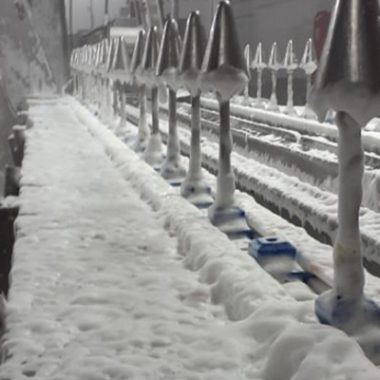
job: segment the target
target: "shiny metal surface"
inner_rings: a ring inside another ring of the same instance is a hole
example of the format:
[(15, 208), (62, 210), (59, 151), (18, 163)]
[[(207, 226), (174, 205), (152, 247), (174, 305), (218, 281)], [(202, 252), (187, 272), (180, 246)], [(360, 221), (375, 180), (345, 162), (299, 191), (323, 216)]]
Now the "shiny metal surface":
[(221, 100), (225, 101), (229, 100), (232, 96), (242, 91), (247, 83), (249, 76), (240, 44), (238, 36), (232, 8), (229, 2), (225, 1), (221, 1), (218, 7), (214, 18), (201, 69), (201, 84), (203, 90), (213, 90)]
[(112, 63), (114, 55), (115, 43), (116, 42), (115, 39), (111, 38), (109, 44), (108, 48), (106, 64), (105, 69), (107, 73), (109, 73), (112, 67)]
[(119, 37), (116, 41), (114, 49), (114, 54), (112, 62), (110, 71), (110, 75), (113, 78), (125, 83), (129, 82), (131, 76), (130, 69), (130, 59), (128, 54), (126, 42), (123, 37)]
[(161, 40), (159, 52), (156, 69), (156, 76), (161, 78), (164, 83), (174, 90), (178, 90), (179, 86), (178, 77), (178, 67), (180, 58), (181, 44), (177, 22), (173, 19), (168, 19), (165, 24)]
[(278, 59), (278, 53), (277, 44), (278, 43), (274, 42), (271, 48), (268, 64), (268, 68), (270, 69), (271, 73), (271, 82), (272, 86), (270, 100), (267, 109), (271, 111), (278, 111), (279, 109), (278, 105), (277, 92), (277, 73), (280, 68), (280, 65)]
[(131, 61), (131, 73), (135, 74), (137, 69), (140, 65), (142, 61), (144, 50), (146, 34), (144, 30), (141, 29), (138, 34), (138, 36), (135, 43)]
[(379, 30), (377, 19), (379, 12), (379, 6), (377, 0), (337, 0), (331, 19), (330, 26), (319, 66), (316, 79), (309, 99), (310, 105), (317, 113), (320, 119), (323, 119), (329, 108), (339, 111), (345, 111), (353, 117), (363, 126), (372, 118), (380, 114), (379, 92), (380, 88), (380, 50)]
[(198, 81), (204, 55), (206, 44), (206, 34), (201, 21), (199, 12), (191, 12), (188, 17), (187, 21), (185, 34), (178, 68), (179, 80), (184, 87), (190, 92), (192, 96), (196, 96), (200, 91), (200, 87)]
[(138, 78), (140, 82), (151, 88), (158, 86), (158, 80), (156, 76), (156, 67), (158, 55), (159, 48), (157, 32), (157, 27), (151, 27), (148, 32), (145, 43), (143, 55), (141, 64), (139, 69), (137, 72)]

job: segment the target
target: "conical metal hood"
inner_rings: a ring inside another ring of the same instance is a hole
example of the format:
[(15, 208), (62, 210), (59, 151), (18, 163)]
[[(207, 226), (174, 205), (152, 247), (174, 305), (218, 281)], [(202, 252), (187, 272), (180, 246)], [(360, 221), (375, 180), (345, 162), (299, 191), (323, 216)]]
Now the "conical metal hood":
[(123, 37), (119, 37), (116, 41), (114, 48), (114, 56), (112, 62), (110, 73), (111, 76), (122, 81), (129, 81), (130, 77), (130, 62), (127, 50), (127, 46), (125, 41)]
[(131, 74), (135, 74), (137, 69), (140, 65), (142, 61), (144, 49), (146, 35), (144, 30), (140, 30), (137, 37), (134, 47), (133, 53), (131, 61)]
[(283, 66), (284, 69), (292, 71), (296, 70), (298, 66), (298, 62), (294, 52), (293, 45), (293, 41), (291, 40), (289, 40), (287, 46), (284, 59)]
[(268, 63), (268, 68), (270, 68), (272, 70), (279, 70), (280, 66), (280, 64), (278, 58), (278, 51), (277, 44), (278, 43), (274, 42), (271, 48), (270, 55)]
[(138, 79), (148, 87), (155, 87), (158, 85), (159, 81), (156, 75), (156, 67), (159, 49), (157, 33), (157, 27), (151, 27), (148, 32), (144, 48), (143, 56), (140, 68), (138, 71)]
[(173, 90), (177, 90), (179, 86), (178, 77), (178, 68), (180, 57), (181, 43), (179, 35), (177, 22), (173, 19), (168, 19), (165, 23), (157, 62), (156, 71), (156, 76), (160, 78)]
[(96, 71), (99, 66), (100, 62), (101, 50), (101, 42), (99, 42), (94, 46), (96, 46), (95, 51), (95, 65)]
[(379, 8), (377, 0), (337, 0), (336, 4), (332, 13), (329, 30), (322, 54), (316, 79), (309, 100), (310, 107), (314, 109), (320, 119), (324, 118), (329, 108), (338, 112), (343, 111), (347, 113), (363, 126), (372, 118), (380, 114), (379, 92), (380, 88), (380, 72), (379, 35), (377, 23)]
[(115, 48), (116, 40), (117, 39), (111, 38), (108, 48), (107, 56), (106, 67), (105, 68), (107, 73), (109, 73), (111, 71)]
[(225, 101), (229, 100), (234, 95), (242, 91), (247, 83), (249, 76), (240, 44), (231, 5), (228, 1), (223, 1), (219, 3), (213, 22), (202, 65), (201, 85), (204, 90), (215, 90), (220, 100)]
[(306, 44), (303, 56), (301, 62), (299, 66), (304, 70), (307, 75), (311, 75), (315, 72), (317, 68), (317, 64), (315, 56), (314, 48), (312, 39), (308, 39), (307, 43)]
[(107, 61), (108, 43), (108, 39), (101, 40), (98, 52), (97, 65), (97, 71), (100, 73), (104, 73), (106, 66)]
[(187, 21), (185, 34), (182, 48), (178, 70), (181, 84), (186, 87), (192, 96), (196, 96), (200, 90), (199, 88), (198, 79), (202, 64), (206, 45), (206, 36), (205, 31), (201, 22), (199, 11), (189, 13)]
[(264, 61), (263, 56), (263, 52), (262, 45), (261, 41), (258, 45), (256, 50), (254, 59), (251, 66), (253, 69), (262, 70), (267, 66)]

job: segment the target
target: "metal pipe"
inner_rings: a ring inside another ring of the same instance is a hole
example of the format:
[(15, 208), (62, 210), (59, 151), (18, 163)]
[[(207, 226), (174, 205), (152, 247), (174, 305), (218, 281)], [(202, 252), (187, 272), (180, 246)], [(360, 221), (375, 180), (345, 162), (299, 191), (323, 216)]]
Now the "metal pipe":
[(155, 87), (151, 89), (151, 93), (152, 99), (151, 98), (152, 107), (152, 135), (159, 134), (159, 115), (158, 96), (158, 89), (159, 88)]
[(293, 88), (293, 71), (288, 71), (288, 77), (287, 90), (288, 94), (287, 105), (287, 109), (293, 109), (294, 103), (293, 99), (294, 95)]
[(192, 98), (192, 109), (191, 132), (191, 146), (189, 167), (188, 180), (197, 180), (201, 178), (202, 174), (201, 163), (202, 165), (201, 152), (200, 141), (201, 121), (200, 96), (198, 95)]
[(215, 207), (229, 207), (234, 205), (235, 181), (231, 165), (232, 141), (232, 137), (230, 127), (230, 101), (220, 101), (220, 130), (219, 165), (217, 183), (217, 189), (215, 203)]
[(361, 241), (359, 227), (359, 214), (362, 198), (362, 180), (364, 168), (363, 159), (363, 151), (361, 137), (361, 128), (359, 124), (346, 113), (340, 112), (336, 118), (339, 134), (338, 154), (339, 162), (338, 228), (337, 238), (334, 247), (335, 286), (336, 294), (346, 299), (359, 299), (363, 296), (364, 279), (364, 275), (361, 250)]
[(148, 139), (149, 134), (149, 130), (147, 125), (146, 116), (146, 89), (145, 85), (144, 85), (140, 87), (139, 92), (139, 118), (138, 131), (137, 150), (139, 151), (144, 150)]
[(180, 158), (180, 150), (178, 134), (177, 129), (177, 99), (176, 92), (169, 88), (169, 111), (168, 109), (169, 115), (169, 129), (167, 149), (167, 161), (171, 163), (177, 163)]

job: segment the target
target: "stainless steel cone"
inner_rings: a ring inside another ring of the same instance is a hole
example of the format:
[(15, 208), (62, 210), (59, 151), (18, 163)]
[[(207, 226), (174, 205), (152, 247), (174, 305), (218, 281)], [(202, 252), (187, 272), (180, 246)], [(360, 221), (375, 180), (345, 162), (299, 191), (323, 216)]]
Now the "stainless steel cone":
[(141, 64), (143, 56), (145, 41), (145, 39), (146, 35), (144, 30), (140, 30), (138, 34), (138, 36), (135, 43), (131, 61), (131, 73), (135, 75), (138, 68)]
[(106, 64), (105, 69), (107, 74), (108, 73), (109, 73), (112, 68), (112, 64), (114, 55), (115, 45), (116, 40), (113, 38), (111, 38), (108, 48)]
[(336, 4), (332, 13), (328, 34), (322, 54), (316, 79), (309, 98), (309, 104), (315, 111), (320, 119), (324, 118), (329, 109), (347, 112), (359, 123), (363, 126), (372, 118), (380, 114), (380, 99), (379, 95), (380, 85), (380, 56), (379, 51), (380, 45), (377, 19), (379, 12), (378, 0), (337, 0)]
[(196, 96), (200, 91), (199, 81), (198, 80), (204, 55), (206, 44), (206, 34), (201, 22), (199, 12), (191, 12), (188, 17), (184, 39), (178, 68), (179, 80), (184, 87), (190, 92), (192, 96)]
[(306, 44), (303, 56), (301, 62), (299, 66), (301, 68), (305, 71), (306, 75), (311, 75), (315, 72), (317, 68), (317, 64), (315, 56), (314, 47), (312, 39), (308, 39), (308, 40)]
[(252, 69), (261, 70), (265, 69), (267, 66), (265, 62), (264, 61), (263, 54), (262, 43), (260, 42), (257, 47), (254, 58), (252, 62), (251, 67)]
[(125, 41), (123, 37), (119, 37), (116, 41), (114, 48), (114, 54), (111, 66), (110, 75), (113, 78), (125, 83), (129, 81), (130, 77), (130, 60), (128, 55), (127, 48)]
[(280, 68), (280, 64), (278, 58), (278, 53), (277, 44), (275, 41), (272, 46), (268, 63), (268, 68), (272, 70), (279, 70)]
[(298, 62), (294, 52), (293, 45), (293, 41), (289, 40), (287, 45), (283, 63), (282, 68), (283, 68), (288, 71), (293, 71), (297, 69), (298, 67)]
[(167, 85), (172, 89), (176, 91), (179, 87), (178, 76), (178, 68), (180, 57), (181, 44), (179, 35), (177, 22), (173, 19), (168, 19), (165, 24), (160, 46), (156, 69), (156, 76), (158, 77)]
[(220, 2), (215, 15), (206, 49), (201, 71), (201, 85), (203, 90), (214, 90), (222, 101), (227, 101), (234, 95), (242, 91), (247, 83), (249, 76), (240, 44), (232, 10), (230, 3), (226, 1)]
[(100, 74), (102, 74), (105, 72), (107, 61), (108, 45), (109, 47), (108, 40), (109, 39), (105, 39), (101, 41), (100, 45), (99, 54), (99, 58), (98, 62), (97, 69)]
[(157, 87), (159, 82), (156, 76), (156, 69), (158, 54), (159, 47), (158, 43), (157, 28), (155, 27), (151, 27), (148, 32), (147, 37), (145, 43), (143, 55), (141, 64), (140, 68), (137, 73), (139, 81), (144, 84), (148, 87)]

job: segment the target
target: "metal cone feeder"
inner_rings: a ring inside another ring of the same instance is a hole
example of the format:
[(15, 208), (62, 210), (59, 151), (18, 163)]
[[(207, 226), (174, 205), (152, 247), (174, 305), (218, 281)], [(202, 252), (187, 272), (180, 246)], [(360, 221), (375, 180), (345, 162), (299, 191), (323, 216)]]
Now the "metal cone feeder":
[(122, 83), (129, 83), (131, 80), (130, 63), (130, 59), (128, 55), (126, 40), (122, 37), (118, 37), (115, 42), (112, 61), (111, 66), (109, 72), (109, 77), (114, 80), (116, 80)]
[(101, 98), (100, 102), (101, 114), (105, 114), (106, 112), (106, 80), (105, 76), (107, 60), (107, 56), (109, 47), (109, 42), (107, 38), (106, 38), (101, 41), (101, 45), (99, 55), (99, 60), (97, 66), (97, 70), (99, 74), (100, 78), (99, 82), (100, 84), (100, 98)]
[(288, 88), (287, 95), (287, 105), (284, 112), (288, 115), (297, 115), (296, 111), (294, 107), (294, 93), (293, 84), (294, 72), (298, 67), (297, 59), (294, 53), (293, 46), (293, 41), (289, 39), (287, 46), (283, 64), (283, 68), (287, 71), (287, 83), (288, 81), (287, 88)]
[[(244, 89), (249, 77), (238, 37), (231, 6), (229, 2), (221, 1), (218, 7), (213, 22), (201, 70), (201, 82), (206, 89), (212, 88), (216, 93), (220, 108), (220, 132), (219, 163), (215, 203), (209, 208), (209, 217), (212, 223), (227, 231), (232, 222), (237, 225), (237, 221), (241, 220), (238, 233), (247, 228), (244, 211), (236, 207), (234, 198), (235, 188), (235, 180), (231, 165), (232, 141), (230, 126), (230, 98)], [(235, 232), (229, 230), (231, 234)]]
[[(312, 39), (309, 39), (306, 44), (303, 56), (299, 67), (305, 71), (307, 83), (306, 90), (307, 97), (310, 92), (312, 81), (312, 76), (317, 69), (317, 63), (316, 61)], [(310, 108), (306, 103), (304, 111), (302, 115), (304, 118), (311, 119), (316, 119), (316, 115)]]
[(149, 138), (147, 147), (144, 153), (144, 160), (157, 170), (159, 170), (162, 164), (164, 157), (162, 153), (162, 146), (161, 137), (159, 129), (159, 117), (158, 94), (158, 87), (159, 81), (156, 75), (156, 67), (158, 56), (159, 44), (158, 46), (157, 27), (151, 27), (148, 32), (145, 43), (142, 61), (137, 73), (138, 80), (151, 90), (152, 125), (151, 134)]
[(192, 12), (188, 17), (178, 70), (179, 74), (179, 82), (191, 93), (192, 100), (191, 138), (189, 167), (186, 177), (181, 186), (181, 194), (191, 202), (199, 207), (209, 207), (212, 203), (211, 190), (203, 178), (202, 167), (202, 161), (200, 140), (201, 134), (200, 91), (198, 78), (199, 76), (205, 49), (206, 41), (206, 37), (205, 32), (201, 23), (199, 12)]
[(180, 163), (180, 143), (177, 130), (177, 92), (179, 87), (178, 74), (178, 67), (179, 63), (181, 46), (177, 23), (174, 19), (168, 19), (165, 24), (161, 41), (159, 54), (157, 64), (156, 73), (157, 77), (163, 81), (167, 85), (168, 89), (169, 106), (168, 110), (169, 114), (169, 129), (166, 158), (161, 168), (161, 175), (168, 180), (174, 185), (180, 185), (186, 174), (185, 170)]
[(326, 109), (330, 108), (337, 112), (336, 121), (339, 133), (338, 157), (339, 161), (339, 173), (338, 230), (334, 248), (334, 286), (332, 290), (321, 295), (317, 300), (315, 306), (316, 314), (321, 322), (337, 327), (356, 338), (369, 358), (376, 364), (380, 364), (380, 308), (373, 302), (366, 299), (364, 295), (364, 275), (359, 227), (359, 214), (362, 197), (363, 153), (361, 142), (361, 129), (372, 118), (379, 114), (378, 104), (380, 87), (380, 57), (378, 48), (380, 43), (377, 31), (377, 16), (379, 12), (377, 0), (338, 0), (333, 11), (329, 30), (316, 79), (311, 94), (311, 105), (320, 116), (324, 116)]
[(112, 37), (109, 41), (108, 46), (104, 67), (103, 78), (104, 108), (102, 112), (104, 119), (105, 123), (112, 125), (113, 121), (113, 109), (111, 91), (111, 87), (113, 87), (110, 76), (114, 54), (115, 48), (115, 44), (116, 40)]
[(266, 65), (264, 62), (263, 58), (262, 43), (260, 42), (257, 47), (254, 59), (251, 65), (251, 67), (257, 71), (257, 87), (256, 102), (255, 106), (257, 107), (261, 107), (263, 106), (262, 101), (262, 77), (263, 71), (266, 67)]
[(123, 129), (126, 125), (126, 88), (127, 84), (131, 82), (130, 60), (127, 49), (127, 44), (125, 38), (119, 37), (116, 41), (115, 49), (110, 72), (110, 77), (116, 81), (116, 87), (117, 99), (119, 99), (119, 106), (120, 122), (116, 130)]
[(136, 74), (139, 69), (142, 62), (143, 55), (146, 35), (144, 30), (140, 30), (137, 38), (135, 43), (131, 61), (131, 71), (132, 81), (139, 89), (139, 116), (138, 131), (137, 140), (134, 149), (136, 152), (143, 153), (146, 149), (150, 133), (146, 118), (146, 89), (145, 84), (139, 81)]
[(271, 72), (272, 91), (267, 109), (271, 111), (279, 111), (277, 95), (277, 78), (278, 72), (281, 66), (280, 65), (278, 59), (278, 53), (277, 44), (278, 43), (274, 42), (271, 48), (269, 60), (267, 65)]

